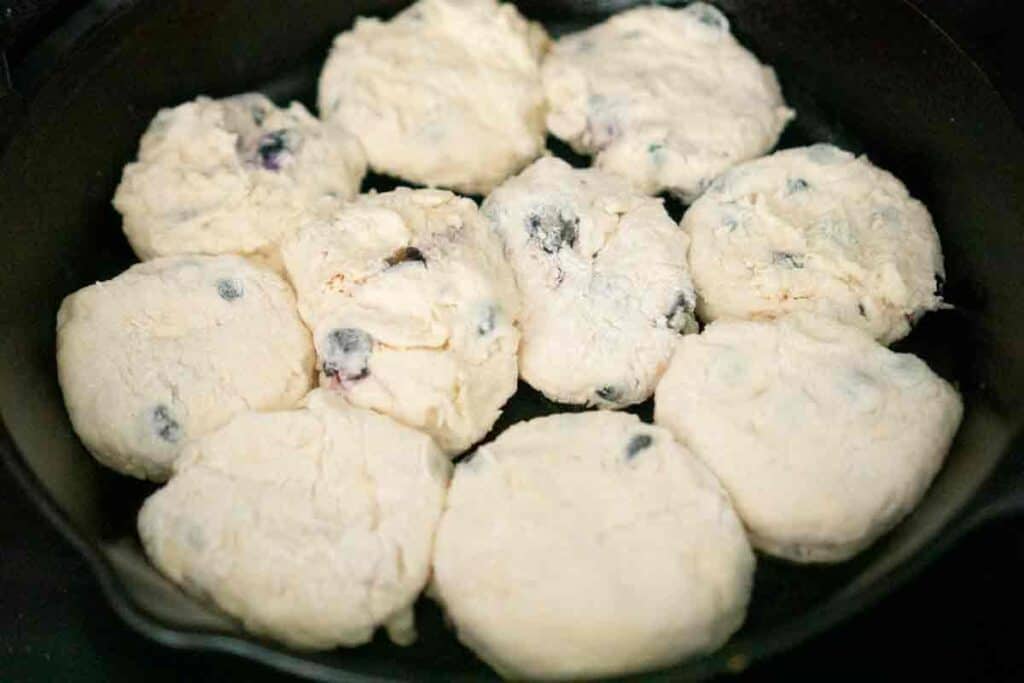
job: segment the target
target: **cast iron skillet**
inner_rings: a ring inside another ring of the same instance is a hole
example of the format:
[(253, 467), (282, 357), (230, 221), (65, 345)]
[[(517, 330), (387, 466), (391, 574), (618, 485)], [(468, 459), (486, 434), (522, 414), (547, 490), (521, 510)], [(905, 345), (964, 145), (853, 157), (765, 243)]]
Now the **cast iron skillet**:
[[(243, 634), (235, 622), (178, 591), (146, 563), (134, 532), (134, 516), (141, 499), (154, 487), (107, 472), (85, 453), (70, 429), (54, 374), (54, 316), (62, 297), (89, 282), (114, 276), (133, 260), (109, 202), (124, 164), (133, 157), (139, 136), (156, 110), (203, 93), (218, 96), (259, 88), (281, 102), (294, 96), (312, 105), (315, 77), (332, 35), (348, 26), (356, 14), (388, 14), (404, 3), (394, 0), (343, 3), (336, 0), (136, 0), (98, 3), (104, 12), (81, 15), (22, 66), (19, 92), (0, 99), (6, 116), (18, 122), (0, 142), (6, 149), (0, 165), (0, 415), (0, 446), (25, 489), (89, 562), (113, 607), (132, 627), (169, 646), (232, 652), (288, 671), (323, 680), (418, 679), (466, 680), (494, 675), (451, 637), (433, 603), (420, 601), (418, 644), (402, 650), (378, 640), (366, 647), (311, 655), (289, 651)], [(935, 25), (903, 2), (827, 0), (720, 0), (738, 36), (764, 60), (776, 66), (788, 100), (800, 114), (783, 137), (782, 147), (827, 140), (868, 155), (901, 178), (930, 207), (942, 237), (948, 273), (946, 296), (955, 308), (928, 315), (898, 348), (918, 353), (965, 393), (966, 418), (946, 465), (917, 511), (888, 536), (854, 560), (834, 567), (799, 567), (760, 557), (748, 622), (721, 651), (654, 676), (663, 679), (697, 678), (738, 669), (822, 631), (899, 584), (967, 529), (992, 515), (1024, 507), (1024, 467), (1010, 445), (1020, 423), (1024, 383), (1024, 172), (1024, 139), (984, 75)], [(520, 4), (556, 33), (590, 24), (629, 1), (539, 0)], [(524, 388), (510, 404), (498, 430), (518, 419), (550, 412), (555, 407)], [(367, 186), (390, 187), (394, 181), (374, 177)]]

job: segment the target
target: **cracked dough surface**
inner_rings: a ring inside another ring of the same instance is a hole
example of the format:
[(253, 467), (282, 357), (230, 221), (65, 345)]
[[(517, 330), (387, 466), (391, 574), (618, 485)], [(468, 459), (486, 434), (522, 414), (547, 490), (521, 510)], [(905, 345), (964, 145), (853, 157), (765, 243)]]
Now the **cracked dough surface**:
[(800, 562), (839, 562), (857, 553), (895, 525), (916, 506), (941, 465), (962, 417), (962, 402), (955, 390), (913, 355), (893, 353), (859, 330), (822, 318), (803, 314), (770, 322), (721, 321), (710, 324), (702, 334), (684, 338), (656, 392), (655, 421), (670, 430), (713, 470), (730, 494), (755, 546), (769, 553)]
[(112, 203), (123, 216), (123, 229), (137, 255), (144, 260), (159, 256), (192, 253), (214, 254), (235, 253), (254, 254), (275, 263), (277, 242), (298, 227), (307, 212), (327, 212), (357, 193), (367, 165), (357, 141), (337, 125), (321, 123), (297, 102), (282, 110), (261, 94), (252, 93), (216, 100), (204, 97), (158, 112), (140, 141), (137, 161), (127, 165)]
[(291, 289), (280, 277), (237, 256), (163, 257), (134, 266), (111, 280), (88, 286), (66, 297), (57, 315), (57, 359), (59, 379), (73, 427), (87, 448), (102, 464), (135, 477), (164, 480), (185, 441), (215, 429), (245, 409), (289, 409), (309, 390), (313, 376), (314, 354), (309, 334), (299, 318)]
[(516, 424), (456, 468), (435, 544), (433, 590), (455, 625), (459, 639), (505, 677), (538, 679), (598, 677), (660, 667), (720, 646), (742, 623), (749, 597), (755, 560), (742, 528), (724, 492), (709, 471), (662, 428), (644, 424), (633, 415), (603, 410), (550, 416)]
[(242, 414), (220, 429), (187, 445), (170, 482), (146, 501), (138, 516), (138, 529), (148, 556), (163, 573), (189, 591), (212, 600), (226, 612), (240, 619), (248, 630), (299, 648), (326, 649), (339, 645), (354, 646), (368, 642), (379, 625), (386, 625), (394, 641), (406, 645), (416, 638), (411, 607), (427, 579), (435, 529), (443, 504), (450, 466), (429, 437), (376, 413), (352, 407), (340, 398), (318, 389), (309, 395), (301, 408), (287, 412)]
[(814, 312), (862, 329), (886, 344), (904, 337), (921, 314), (941, 307), (939, 290), (945, 276), (941, 248), (930, 214), (893, 175), (872, 165), (865, 156), (858, 157), (830, 145), (821, 144), (786, 150), (739, 166), (719, 178), (687, 211), (681, 224), (691, 237), (690, 266), (699, 296), (698, 313), (707, 320), (721, 318), (768, 319), (794, 311)]
[(431, 434), (446, 453), (456, 455), (484, 436), (500, 415), (501, 408), (516, 389), (519, 333), (514, 324), (521, 304), (512, 273), (503, 256), (500, 243), (472, 201), (442, 190), (400, 189), (388, 193), (363, 195), (329, 220), (309, 223), (283, 246), (284, 262), (298, 294), (299, 311), (314, 333), (322, 385), (341, 392), (353, 403), (379, 411)]
[(773, 69), (763, 65), (730, 34), (728, 20), (715, 8), (699, 1), (681, 9), (647, 6), (619, 13), (594, 27), (559, 38), (543, 64), (543, 82), (549, 105), (547, 124), (550, 133), (570, 144), (577, 152), (595, 156), (595, 166), (631, 179), (637, 189), (651, 195), (668, 190), (690, 203), (713, 178), (734, 164), (762, 155), (774, 146), (784, 126), (795, 115), (785, 104)]
[(492, 192), (481, 209), (502, 238), (524, 300), (521, 321), (520, 370), (524, 379), (554, 401), (620, 407), (648, 399), (668, 362), (679, 333), (696, 331), (694, 312), (696, 297), (687, 266), (688, 238), (669, 217), (659, 200), (635, 193), (625, 180), (596, 169), (574, 169), (559, 158), (542, 158)]
[(538, 156), (544, 150), (544, 93), (540, 78), (540, 60), (549, 39), (540, 25), (525, 20), (512, 5), (489, 0), (421, 0), (388, 21), (359, 17), (353, 29), (337, 36), (320, 77), (318, 106), (323, 119), (340, 122), (359, 137), (373, 170), (425, 185), (448, 187), (465, 193), (483, 194)]

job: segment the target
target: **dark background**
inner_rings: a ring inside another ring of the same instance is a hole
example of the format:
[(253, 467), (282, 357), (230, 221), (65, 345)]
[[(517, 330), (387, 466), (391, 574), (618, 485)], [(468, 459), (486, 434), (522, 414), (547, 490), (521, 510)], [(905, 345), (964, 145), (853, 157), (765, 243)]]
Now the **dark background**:
[[(1024, 681), (1024, 629), (1018, 620), (1024, 607), (1024, 517), (996, 521), (968, 535), (947, 554), (901, 590), (854, 619), (784, 655), (757, 665), (738, 678), (743, 681), (894, 678), (906, 676), (929, 677), (947, 681)], [(148, 683), (171, 681), (278, 681), (285, 677), (227, 655), (187, 653), (163, 648), (130, 631), (111, 611), (84, 562), (28, 502), (6, 469), (0, 467), (0, 682), (144, 680)], [(912, 0), (963, 46), (988, 74), (1020, 122), (1024, 122), (1024, 51), (1015, 20), (1021, 0)], [(0, 96), (5, 86), (7, 68), (17, 69), (18, 60), (39, 40), (85, 3), (80, 0), (0, 0), (0, 61)]]

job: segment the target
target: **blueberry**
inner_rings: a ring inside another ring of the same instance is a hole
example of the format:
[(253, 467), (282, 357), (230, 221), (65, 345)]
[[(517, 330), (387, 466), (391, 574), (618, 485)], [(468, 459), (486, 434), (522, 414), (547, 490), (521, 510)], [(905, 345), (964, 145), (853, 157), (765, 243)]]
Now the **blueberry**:
[(402, 263), (411, 262), (418, 262), (426, 265), (426, 259), (420, 250), (413, 246), (408, 247), (403, 247), (397, 250), (390, 256), (385, 259), (388, 266), (392, 267)]
[(735, 216), (729, 215), (723, 215), (721, 219), (721, 225), (726, 228), (730, 232), (735, 231), (739, 224), (739, 222)]
[(791, 178), (787, 180), (786, 190), (787, 188), (787, 194), (792, 194), (804, 191), (809, 188), (809, 183), (805, 180), (801, 178)]
[(224, 278), (217, 281), (216, 285), (219, 296), (226, 301), (232, 301), (242, 297), (244, 293), (244, 288), (243, 284), (240, 280), (232, 278)]
[(182, 430), (180, 425), (172, 416), (169, 409), (164, 405), (158, 405), (151, 412), (151, 421), (152, 427), (157, 436), (170, 443), (176, 443), (182, 438)]
[(546, 253), (554, 254), (566, 245), (571, 248), (575, 246), (578, 237), (579, 225), (579, 217), (565, 209), (558, 209), (554, 207), (544, 207), (526, 216), (526, 229), (531, 239), (537, 242)]
[(261, 126), (265, 119), (266, 113), (262, 106), (254, 106), (250, 108), (250, 112), (254, 122), (257, 126)]
[(772, 264), (792, 269), (802, 269), (804, 266), (804, 255), (781, 251), (774, 251), (772, 254)]
[(866, 309), (863, 303), (858, 302), (857, 306), (859, 314), (863, 317), (868, 318)]
[(668, 327), (680, 333), (696, 330), (697, 326), (694, 314), (696, 303), (695, 297), (689, 292), (684, 290), (678, 296), (673, 306), (666, 315), (666, 322)]
[(656, 166), (660, 166), (664, 164), (665, 160), (665, 144), (661, 142), (655, 142), (649, 144), (647, 147), (647, 153), (650, 158), (652, 163)]
[(935, 289), (935, 296), (941, 296), (943, 293), (946, 281), (943, 275), (939, 273), (934, 273)]
[(615, 403), (621, 400), (622, 394), (620, 390), (615, 387), (606, 384), (595, 391), (596, 396), (608, 402)]
[(495, 329), (496, 323), (497, 309), (493, 306), (487, 306), (482, 317), (477, 326), (477, 333), (481, 336), (485, 336), (489, 334)]
[(728, 22), (724, 15), (717, 9), (709, 5), (702, 3), (695, 3), (692, 7), (696, 10), (697, 16), (697, 20), (704, 25), (719, 30), (728, 30)]
[(628, 443), (626, 449), (626, 456), (627, 460), (633, 459), (639, 452), (648, 448), (653, 444), (653, 439), (650, 435), (642, 434), (637, 434), (632, 437)]
[(258, 142), (257, 152), (260, 164), (264, 169), (274, 171), (280, 170), (284, 156), (289, 153), (286, 137), (287, 130), (278, 130), (262, 135)]
[(323, 353), (322, 372), (328, 377), (344, 381), (356, 381), (366, 378), (369, 374), (368, 363), (369, 357), (372, 352), (373, 341), (369, 334), (360, 329), (350, 328), (339, 328), (328, 333)]

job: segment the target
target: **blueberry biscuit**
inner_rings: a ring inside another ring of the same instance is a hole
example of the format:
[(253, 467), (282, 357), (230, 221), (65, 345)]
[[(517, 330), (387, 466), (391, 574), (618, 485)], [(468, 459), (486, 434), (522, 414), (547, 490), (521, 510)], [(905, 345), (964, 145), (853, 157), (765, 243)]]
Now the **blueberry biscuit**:
[(386, 22), (371, 18), (359, 18), (354, 28), (337, 36), (319, 81), (319, 111), (325, 120), (340, 122), (360, 138), (372, 169), (424, 185), (446, 187), (466, 193), (483, 194), (538, 156), (544, 148), (544, 97), (540, 77), (540, 58), (548, 42), (541, 26), (525, 20), (511, 4), (500, 4), (494, 0), (421, 0)]
[(519, 297), (511, 270), (502, 255), (499, 239), (492, 234), (473, 202), (446, 191), (400, 189), (389, 193), (364, 195), (330, 219), (309, 223), (283, 245), (284, 264), (297, 291), (300, 313), (314, 333), (322, 385), (339, 391), (357, 405), (374, 409), (431, 434), (448, 454), (457, 454), (485, 435), (516, 388)]
[(755, 560), (741, 525), (727, 497), (711, 473), (664, 429), (649, 425), (628, 414), (604, 411), (549, 416), (514, 425), (457, 466), (437, 535), (431, 593), (441, 601), (462, 642), (505, 677), (517, 679), (591, 679), (665, 666), (718, 647), (742, 624), (750, 594)]
[(520, 371), (523, 378), (554, 401), (619, 408), (650, 397), (680, 334), (696, 330), (694, 310), (696, 298), (686, 265), (688, 238), (669, 217), (659, 201), (634, 192), (625, 180), (596, 169), (574, 169), (559, 159), (543, 158), (492, 192), (482, 208), (503, 241), (524, 300), (521, 321)]
[(543, 81), (550, 109), (546, 119), (549, 132), (569, 143), (578, 152), (595, 156), (597, 167), (628, 177), (638, 190), (651, 194), (667, 190), (691, 202), (713, 178), (736, 163), (759, 156), (771, 149), (794, 112), (785, 106), (773, 69), (763, 65), (731, 35), (727, 19), (716, 8), (698, 1), (682, 9), (643, 7), (617, 14), (597, 26), (559, 39), (543, 65)]
[(59, 377), (72, 425), (85, 445), (102, 464), (135, 477), (164, 480), (184, 443), (223, 424), (245, 409), (277, 409), (291, 407), (308, 391), (312, 383), (314, 356), (310, 338), (297, 313), (294, 295), (282, 278), (237, 256), (166, 257), (135, 265), (114, 279), (81, 289), (65, 299), (57, 315), (57, 358)]
[(321, 649), (367, 643), (379, 625), (386, 626), (393, 641), (408, 645), (416, 637), (411, 607), (427, 580), (434, 534), (443, 504), (451, 466), (429, 437), (378, 414), (350, 406), (340, 398), (317, 389), (298, 410), (267, 413), (245, 412), (218, 430), (188, 444), (169, 483), (146, 501), (138, 516), (138, 530), (148, 556), (163, 573), (190, 592), (214, 602), (255, 634), (269, 636), (296, 648)]
[(768, 553), (801, 562), (843, 561), (866, 547), (913, 509), (940, 467), (960, 421), (963, 407), (957, 392), (914, 355), (892, 353), (861, 331), (822, 317), (798, 314), (771, 322), (723, 321), (712, 323), (702, 334), (684, 337), (656, 393), (655, 421), (670, 430), (714, 471), (730, 495), (754, 545)]
[(918, 317), (941, 306), (940, 288), (945, 276), (939, 240), (926, 206), (911, 197), (898, 179), (861, 158), (827, 144), (786, 150), (740, 166), (721, 176), (687, 212), (681, 224), (691, 237), (690, 266), (699, 296), (699, 312), (707, 321), (719, 318), (767, 319), (793, 311), (816, 312), (864, 330), (885, 344), (905, 336)]
[(205, 97), (159, 112), (141, 139), (137, 161), (126, 166), (114, 199), (114, 206), (123, 216), (123, 229), (140, 259), (188, 253), (216, 254), (229, 253), (255, 254), (275, 263), (277, 243), (299, 225), (305, 212), (327, 211), (356, 194), (365, 171), (365, 159), (357, 141), (336, 125), (320, 123), (298, 102), (283, 110), (258, 93), (213, 100)]

